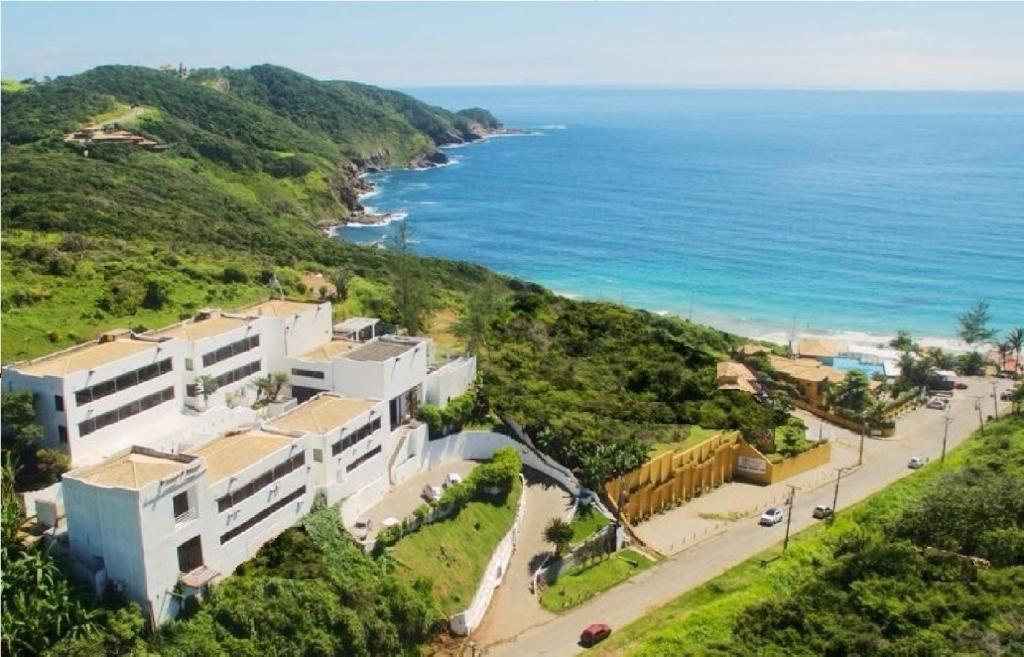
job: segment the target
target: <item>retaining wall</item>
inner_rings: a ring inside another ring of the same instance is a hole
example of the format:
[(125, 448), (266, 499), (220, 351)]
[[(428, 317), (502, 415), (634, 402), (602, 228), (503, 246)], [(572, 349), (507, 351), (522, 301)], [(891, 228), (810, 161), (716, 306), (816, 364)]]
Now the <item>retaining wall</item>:
[(520, 499), (516, 516), (512, 526), (492, 554), (484, 573), (483, 578), (471, 603), (467, 609), (451, 616), (449, 622), (452, 632), (460, 636), (466, 636), (478, 627), (484, 617), (496, 590), (503, 580), (516, 545), (520, 526), (526, 507), (525, 478), (520, 474), (524, 489)]

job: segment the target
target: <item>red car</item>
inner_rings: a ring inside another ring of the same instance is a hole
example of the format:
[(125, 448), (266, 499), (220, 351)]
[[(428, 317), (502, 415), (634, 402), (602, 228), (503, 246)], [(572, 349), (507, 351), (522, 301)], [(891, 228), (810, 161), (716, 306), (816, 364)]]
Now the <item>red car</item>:
[(606, 624), (591, 624), (581, 633), (580, 640), (580, 644), (585, 647), (589, 647), (594, 645), (607, 638), (611, 633), (611, 628)]
[(967, 384), (962, 382), (957, 382), (953, 385), (955, 389), (964, 390), (968, 388)]

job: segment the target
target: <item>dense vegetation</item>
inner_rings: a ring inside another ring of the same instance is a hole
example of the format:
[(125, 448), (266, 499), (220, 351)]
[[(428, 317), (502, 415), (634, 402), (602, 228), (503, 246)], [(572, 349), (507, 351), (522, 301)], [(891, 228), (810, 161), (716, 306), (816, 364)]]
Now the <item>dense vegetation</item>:
[[(336, 284), (335, 313), (374, 315), (405, 328), (430, 330), (430, 317), (443, 311), (458, 317), (454, 329), (480, 358), (481, 381), (474, 395), (432, 423), (507, 422), (595, 486), (606, 477), (633, 468), (647, 456), (650, 443), (665, 439), (687, 423), (756, 433), (784, 422), (784, 409), (761, 405), (741, 393), (716, 391), (714, 363), (736, 347), (738, 339), (704, 327), (610, 304), (570, 301), (529, 283), (504, 278), (475, 265), (416, 257), (408, 248), (409, 240), (381, 252), (323, 237), (316, 225), (358, 209), (354, 176), (362, 166), (401, 166), (433, 155), (438, 144), (462, 140), (500, 124), (482, 109), (448, 113), (397, 93), (351, 83), (319, 82), (278, 67), (196, 72), (190, 79), (138, 67), (109, 66), (50, 82), (3, 87), (2, 256), (3, 362), (26, 359), (92, 338), (105, 329), (125, 326), (141, 331), (165, 325), (207, 306), (233, 307), (283, 291), (289, 297), (305, 296), (301, 271), (323, 272)], [(373, 654), (401, 653), (427, 635), (421, 618), (430, 604), (419, 587), (399, 587), (377, 564), (351, 555), (347, 544), (306, 523), (268, 548), (314, 555), (297, 563), (327, 577), (315, 584), (302, 578), (285, 559), (262, 557), (248, 574), (228, 582), (193, 618), (173, 626), (154, 645), (162, 652), (221, 654), (329, 654), (344, 645)], [(17, 547), (14, 538), (21, 511), (4, 495), (4, 633), (12, 654), (42, 653), (62, 641), (59, 654), (142, 651), (137, 610), (110, 601), (98, 605), (77, 591), (48, 552)], [(115, 116), (132, 104), (149, 108), (135, 119), (131, 129), (168, 145), (164, 153), (122, 146), (80, 148), (62, 142), (61, 135), (99, 117)], [(20, 484), (46, 481), (52, 459), (24, 432), (17, 451), (26, 462), (10, 464)], [(309, 629), (314, 608), (321, 607), (327, 634)], [(353, 571), (322, 549), (327, 540)], [(365, 578), (375, 580), (365, 596), (355, 593)], [(279, 633), (288, 651), (267, 648)], [(271, 629), (253, 635), (248, 628), (257, 620)], [(286, 612), (305, 616), (285, 625)], [(380, 632), (381, 642), (363, 640)]]
[(1009, 655), (1024, 652), (1024, 507), (1019, 491), (1024, 490), (1024, 420), (1019, 416), (990, 424), (949, 455), (944, 466), (936, 463), (896, 483), (848, 511), (839, 514), (833, 527), (819, 525), (798, 536), (784, 556), (775, 548), (736, 567), (621, 632), (606, 648), (606, 653), (638, 655), (935, 655)]

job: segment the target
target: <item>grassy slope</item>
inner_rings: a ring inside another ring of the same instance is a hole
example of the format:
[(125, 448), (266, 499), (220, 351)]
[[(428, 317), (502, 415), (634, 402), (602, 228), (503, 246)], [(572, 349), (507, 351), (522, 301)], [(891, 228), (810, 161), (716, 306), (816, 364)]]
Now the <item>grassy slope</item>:
[(650, 567), (653, 562), (643, 555), (631, 549), (626, 549), (602, 559), (572, 568), (547, 588), (540, 598), (541, 605), (550, 611), (559, 612), (573, 607), (581, 603)]
[(582, 509), (578, 510), (572, 521), (573, 533), (572, 544), (575, 545), (581, 543), (595, 533), (607, 525), (609, 521), (605, 516), (595, 510), (591, 507), (587, 507)]
[(400, 580), (411, 582), (420, 577), (431, 578), (442, 612), (446, 615), (464, 610), (472, 600), (493, 550), (512, 525), (522, 490), (521, 482), (517, 479), (512, 490), (502, 505), (483, 501), (472, 501), (454, 518), (434, 523), (400, 540), (389, 553), (401, 564), (396, 572)]
[[(816, 570), (831, 560), (833, 548), (842, 537), (858, 532), (862, 527), (884, 525), (915, 501), (921, 499), (946, 471), (962, 468), (983, 450), (983, 443), (970, 439), (948, 455), (946, 464), (932, 463), (910, 477), (902, 479), (838, 515), (833, 526), (817, 524), (791, 538), (789, 550), (783, 555), (780, 547), (774, 547), (743, 562), (703, 585), (684, 594), (672, 602), (618, 631), (599, 651), (599, 655), (630, 655), (638, 657), (652, 657), (674, 653), (684, 648), (698, 654), (702, 647), (729, 640), (735, 622), (745, 609), (766, 600), (782, 598), (790, 594), (815, 575)], [(1014, 448), (1019, 452), (1024, 446), (1024, 421), (1002, 421), (999, 430), (1014, 437)], [(765, 568), (760, 565), (762, 561), (770, 562)], [(997, 430), (993, 425), (987, 431)]]

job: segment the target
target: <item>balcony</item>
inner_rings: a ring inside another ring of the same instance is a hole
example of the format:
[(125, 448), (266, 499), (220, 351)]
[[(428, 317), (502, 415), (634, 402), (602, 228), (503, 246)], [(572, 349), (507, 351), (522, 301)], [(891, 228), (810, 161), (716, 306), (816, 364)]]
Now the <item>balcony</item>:
[(175, 525), (181, 525), (190, 522), (198, 518), (198, 511), (196, 507), (193, 507), (175, 516)]
[(179, 580), (183, 586), (195, 589), (199, 589), (219, 575), (219, 573), (204, 565), (202, 565), (186, 573), (179, 573)]

